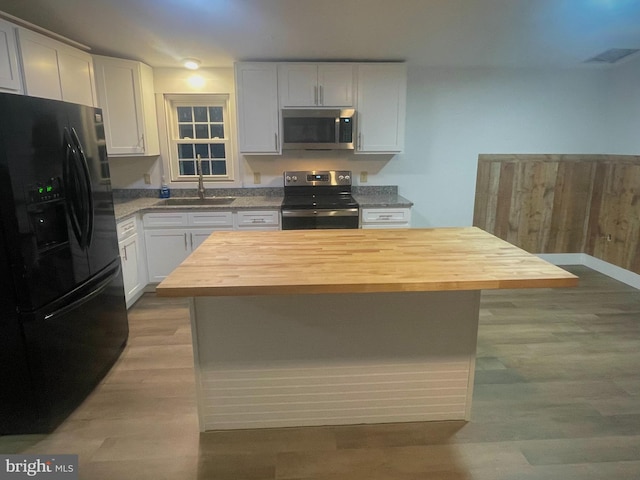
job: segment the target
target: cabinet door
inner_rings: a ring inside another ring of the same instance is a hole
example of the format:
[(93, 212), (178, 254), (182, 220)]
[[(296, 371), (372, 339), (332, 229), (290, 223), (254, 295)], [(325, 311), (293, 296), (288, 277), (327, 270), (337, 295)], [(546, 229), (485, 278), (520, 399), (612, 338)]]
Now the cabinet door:
[(278, 95), (277, 68), (275, 63), (238, 63), (236, 67), (236, 85), (238, 109), (238, 123), (239, 149), (241, 153), (252, 154), (280, 154)]
[(358, 132), (357, 141), (357, 152), (384, 153), (397, 153), (402, 152), (404, 145), (405, 115), (406, 107), (406, 69), (404, 64), (360, 64), (358, 69), (357, 128)]
[(193, 251), (205, 241), (215, 230), (211, 228), (209, 229), (194, 229), (189, 232), (190, 238), (190, 243), (191, 251)]
[(94, 56), (96, 84), (99, 104), (103, 111), (108, 154), (113, 156), (159, 155), (159, 147), (155, 103), (153, 96), (153, 79), (150, 67), (137, 62), (106, 57)]
[(145, 230), (145, 240), (147, 256), (147, 265), (149, 278), (149, 282), (158, 283), (164, 279), (171, 272), (187, 257), (191, 250), (189, 242), (189, 233), (184, 230), (178, 229)]
[(138, 269), (138, 237), (136, 233), (119, 243), (120, 249), (120, 253), (122, 264), (125, 297), (127, 304), (133, 295), (137, 292), (140, 287), (141, 280)]
[(22, 92), (21, 78), (19, 73), (17, 57), (18, 57), (18, 52), (14, 25), (1, 19), (0, 20), (0, 91), (15, 93)]
[(280, 107), (315, 106), (319, 105), (318, 71), (316, 64), (294, 64), (282, 64), (278, 65), (278, 79)]
[(318, 105), (327, 107), (336, 106), (334, 107), (353, 106), (354, 67), (353, 64), (318, 64)]
[(84, 52), (71, 48), (59, 48), (57, 52), (60, 82), (62, 94), (62, 99), (69, 102), (93, 106), (97, 105), (94, 81), (92, 57)]
[(43, 36), (25, 29), (19, 28), (18, 34), (25, 86), (25, 94), (32, 96), (58, 100), (62, 100), (62, 93), (60, 81), (56, 46), (53, 41)]

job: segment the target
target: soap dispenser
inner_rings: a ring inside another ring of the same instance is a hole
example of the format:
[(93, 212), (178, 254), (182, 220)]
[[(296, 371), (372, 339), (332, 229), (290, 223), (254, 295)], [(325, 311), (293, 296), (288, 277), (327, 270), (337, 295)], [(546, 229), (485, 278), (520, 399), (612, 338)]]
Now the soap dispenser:
[(166, 177), (162, 176), (162, 182), (160, 192), (160, 198), (170, 198), (170, 190), (166, 183), (165, 178)]

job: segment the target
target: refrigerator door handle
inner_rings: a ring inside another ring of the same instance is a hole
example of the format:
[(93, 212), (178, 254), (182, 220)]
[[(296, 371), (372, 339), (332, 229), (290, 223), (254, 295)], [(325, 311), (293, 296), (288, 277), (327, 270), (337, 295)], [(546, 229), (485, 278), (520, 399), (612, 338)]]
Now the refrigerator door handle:
[(77, 308), (99, 294), (103, 292), (113, 279), (119, 275), (121, 270), (120, 261), (118, 261), (112, 269), (101, 276), (97, 279), (93, 280), (94, 284), (89, 292), (79, 297), (76, 295), (69, 295), (69, 299), (58, 306), (54, 311), (44, 314), (44, 319), (47, 320), (61, 316)]
[(84, 195), (85, 193), (88, 208), (85, 211), (85, 218), (86, 222), (85, 227), (85, 247), (89, 246), (91, 242), (93, 234), (94, 215), (93, 194), (90, 174), (86, 157), (76, 130), (72, 126), (71, 130), (71, 134), (75, 144), (77, 157), (83, 173), (84, 181)]
[(84, 248), (84, 226), (82, 222), (84, 216), (82, 213), (82, 200), (79, 196), (80, 180), (78, 176), (76, 161), (76, 155), (69, 132), (65, 126), (64, 133), (64, 139), (66, 146), (65, 157), (63, 171), (63, 176), (65, 187), (65, 198), (68, 209), (69, 217), (73, 232), (81, 248)]

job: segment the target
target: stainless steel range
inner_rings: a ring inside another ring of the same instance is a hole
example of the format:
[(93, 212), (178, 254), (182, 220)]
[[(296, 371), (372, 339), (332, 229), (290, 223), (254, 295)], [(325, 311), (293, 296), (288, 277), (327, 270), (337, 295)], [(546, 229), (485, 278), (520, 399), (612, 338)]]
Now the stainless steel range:
[(284, 198), (281, 209), (282, 225), (282, 230), (313, 229), (356, 229), (359, 225), (359, 208), (358, 204), (351, 194), (352, 178), (350, 171), (290, 171), (284, 172)]

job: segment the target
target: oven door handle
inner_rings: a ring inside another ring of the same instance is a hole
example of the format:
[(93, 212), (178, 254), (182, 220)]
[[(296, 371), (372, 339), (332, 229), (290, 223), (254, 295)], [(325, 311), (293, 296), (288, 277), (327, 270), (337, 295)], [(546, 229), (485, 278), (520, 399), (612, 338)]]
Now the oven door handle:
[(358, 216), (358, 208), (351, 208), (347, 209), (337, 209), (333, 210), (327, 209), (313, 209), (291, 210), (282, 209), (282, 216), (285, 217), (345, 217)]

